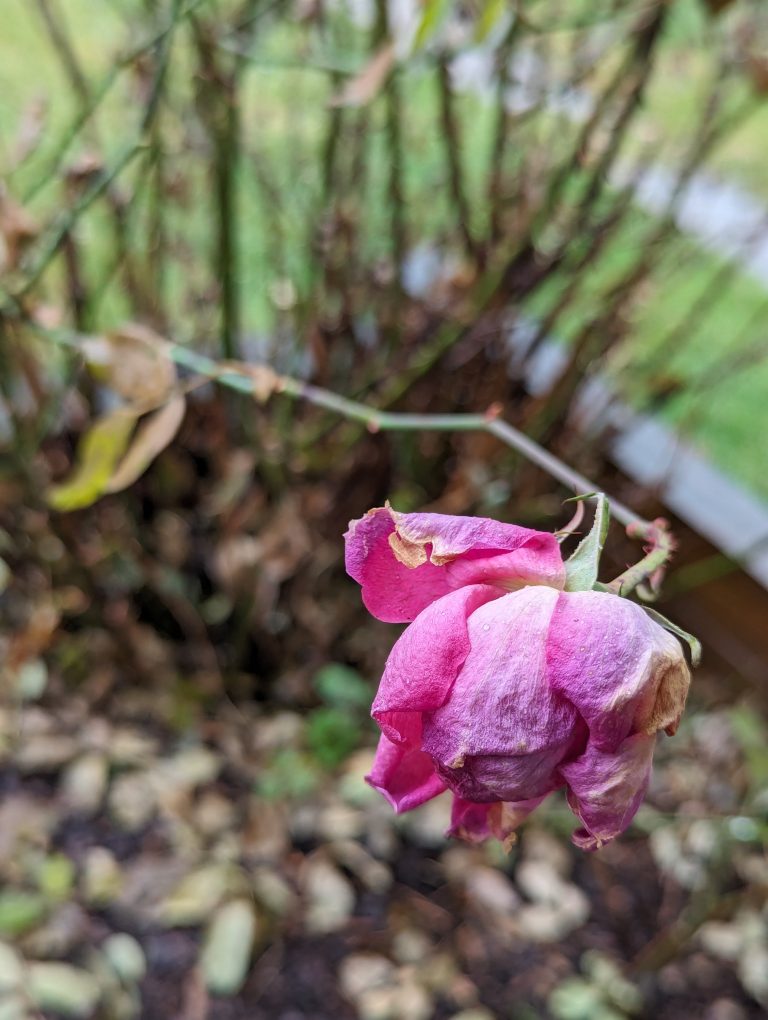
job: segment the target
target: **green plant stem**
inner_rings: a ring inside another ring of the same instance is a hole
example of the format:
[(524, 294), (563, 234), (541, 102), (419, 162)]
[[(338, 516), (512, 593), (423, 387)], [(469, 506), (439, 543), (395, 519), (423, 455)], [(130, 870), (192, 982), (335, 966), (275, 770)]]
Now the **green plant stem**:
[[(365, 424), (369, 431), (481, 431), (492, 435), (534, 463), (566, 487), (577, 493), (594, 492), (598, 487), (585, 476), (576, 471), (508, 423), (500, 419), (493, 407), (483, 414), (424, 414), (383, 411), (357, 401), (350, 400), (331, 391), (287, 376), (276, 376), (275, 391), (331, 411), (347, 419)], [(253, 376), (234, 367), (222, 366), (214, 360), (182, 346), (174, 344), (169, 347), (170, 356), (177, 363), (241, 392), (254, 394)], [(612, 515), (626, 527), (636, 529), (635, 537), (645, 537), (647, 530), (656, 526), (656, 522), (648, 522), (619, 501), (609, 498)]]
[(661, 517), (651, 522), (629, 522), (626, 527), (628, 537), (646, 542), (645, 555), (640, 561), (628, 568), (607, 585), (607, 590), (614, 594), (624, 596), (635, 589), (647, 601), (652, 601), (658, 593), (665, 569), (676, 547), (675, 539), (670, 530), (668, 522)]
[[(235, 391), (255, 397), (279, 394), (328, 410), (346, 419), (364, 424), (369, 431), (422, 431), (483, 432), (492, 435), (533, 463), (567, 488), (578, 494), (597, 493), (598, 486), (498, 416), (498, 409), (494, 404), (484, 413), (429, 414), (383, 411), (295, 378), (276, 374), (269, 366), (232, 362), (220, 362), (180, 344), (169, 342), (164, 346), (168, 356), (177, 364)], [(675, 548), (675, 541), (665, 520), (647, 521), (615, 498), (606, 497), (614, 518), (625, 526), (628, 537), (647, 542), (646, 556), (604, 588), (615, 594), (625, 595), (644, 583), (655, 591), (662, 572)], [(31, 322), (30, 326), (45, 339), (76, 350), (80, 348), (85, 337), (77, 332), (65, 329), (49, 330)]]

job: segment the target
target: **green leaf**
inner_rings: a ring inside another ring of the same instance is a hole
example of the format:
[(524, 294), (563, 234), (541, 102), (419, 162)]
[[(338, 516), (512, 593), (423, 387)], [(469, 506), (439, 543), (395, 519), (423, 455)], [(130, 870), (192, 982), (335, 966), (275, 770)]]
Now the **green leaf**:
[(508, 0), (486, 0), (483, 10), (478, 20), (474, 35), (476, 43), (481, 43), (486, 39), (509, 9), (509, 5)]
[(274, 755), (271, 761), (258, 778), (256, 786), (258, 794), (268, 800), (291, 799), (300, 800), (314, 792), (318, 783), (318, 772), (317, 763), (307, 754), (303, 754), (291, 748), (285, 748)]
[(78, 464), (67, 482), (49, 488), (47, 496), (49, 504), (56, 510), (69, 511), (88, 506), (100, 497), (105, 490), (114, 472), (116, 465), (126, 449), (137, 418), (137, 412), (127, 408), (120, 408), (96, 421), (82, 438), (79, 446), (77, 458)]
[(50, 900), (66, 900), (70, 895), (75, 879), (75, 866), (69, 858), (62, 854), (54, 854), (47, 857), (41, 862), (37, 877), (38, 884), (41, 892)]
[(314, 685), (321, 699), (327, 704), (336, 708), (350, 710), (363, 709), (367, 710), (371, 702), (371, 692), (367, 683), (358, 673), (343, 664), (335, 663), (330, 663), (320, 669), (314, 678)]
[(332, 708), (320, 708), (312, 713), (307, 724), (307, 742), (317, 760), (326, 768), (333, 768), (346, 758), (356, 747), (361, 735), (359, 723), (343, 711)]
[(48, 908), (43, 897), (36, 893), (32, 893), (21, 890), (9, 889), (0, 894), (0, 935), (14, 936), (22, 934), (37, 925), (44, 917)]
[(593, 498), (596, 502), (595, 513), (592, 528), (566, 562), (566, 591), (584, 591), (593, 589), (597, 581), (600, 559), (608, 531), (610, 520), (610, 510), (607, 498), (602, 492), (576, 498)]
[(427, 0), (424, 6), (424, 10), (416, 32), (413, 47), (414, 52), (421, 49), (436, 31), (446, 16), (451, 5), (449, 0)]
[(698, 639), (675, 624), (657, 611), (647, 606), (643, 606), (647, 614), (659, 624), (666, 629), (688, 644), (690, 650), (691, 662), (692, 666), (697, 667), (701, 660), (702, 650), (701, 645)]

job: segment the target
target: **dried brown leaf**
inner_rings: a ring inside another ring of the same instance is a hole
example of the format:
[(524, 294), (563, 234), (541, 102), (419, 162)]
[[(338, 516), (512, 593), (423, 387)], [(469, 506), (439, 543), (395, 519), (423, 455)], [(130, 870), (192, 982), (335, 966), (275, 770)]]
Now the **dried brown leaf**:
[(94, 374), (130, 403), (140, 405), (145, 409), (165, 403), (175, 385), (177, 376), (175, 366), (169, 355), (167, 342), (152, 330), (137, 324), (126, 324), (118, 330), (100, 336), (86, 338), (81, 345), (81, 349)]
[(395, 57), (394, 44), (388, 43), (377, 52), (367, 65), (344, 86), (330, 101), (331, 107), (360, 107), (368, 104), (378, 95), (385, 83), (394, 65)]
[(0, 183), (0, 272), (17, 268), (22, 253), (27, 243), (36, 237), (39, 231), (36, 222), (26, 209), (12, 198)]

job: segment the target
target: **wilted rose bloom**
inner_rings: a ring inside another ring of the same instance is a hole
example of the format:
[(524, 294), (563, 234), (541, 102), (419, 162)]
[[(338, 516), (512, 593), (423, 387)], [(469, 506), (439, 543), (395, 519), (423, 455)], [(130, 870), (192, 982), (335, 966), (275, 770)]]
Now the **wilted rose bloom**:
[(555, 536), (492, 520), (421, 513), (401, 514), (385, 506), (352, 523), (345, 537), (347, 571), (362, 585), (362, 597), (371, 614), (386, 622), (410, 622), (391, 652), (371, 711), (382, 732), (369, 782), (386, 796), (398, 812), (410, 810), (448, 789), (454, 794), (450, 834), (478, 842), (492, 835), (506, 841), (523, 819), (551, 792), (565, 786), (570, 807), (582, 823), (572, 839), (584, 849), (596, 849), (627, 829), (647, 789), (657, 731), (674, 733), (684, 706), (690, 677), (680, 644), (638, 605), (615, 595), (593, 591), (564, 592), (565, 569)]

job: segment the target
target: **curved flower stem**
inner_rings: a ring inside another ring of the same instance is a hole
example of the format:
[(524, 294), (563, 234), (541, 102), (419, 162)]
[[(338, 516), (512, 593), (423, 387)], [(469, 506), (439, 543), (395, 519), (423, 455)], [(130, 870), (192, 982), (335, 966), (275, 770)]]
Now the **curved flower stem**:
[(625, 596), (634, 590), (646, 601), (653, 601), (658, 595), (667, 564), (676, 547), (676, 542), (665, 519), (658, 518), (651, 522), (633, 522), (627, 525), (626, 531), (629, 537), (645, 541), (645, 557), (627, 569), (606, 586), (607, 590), (618, 595)]
[[(384, 411), (292, 377), (279, 375), (270, 366), (236, 361), (217, 361), (180, 344), (165, 342), (164, 347), (168, 355), (175, 363), (231, 389), (248, 394), (262, 401), (278, 393), (327, 409), (345, 418), (365, 424), (369, 431), (477, 431), (491, 434), (529, 460), (576, 494), (597, 493), (597, 485), (499, 417), (500, 405), (493, 405), (483, 414), (424, 414)], [(624, 525), (629, 537), (647, 542), (645, 557), (606, 586), (607, 590), (623, 595), (644, 586), (655, 597), (666, 564), (676, 545), (667, 522), (660, 518), (653, 521), (646, 520), (612, 497), (607, 497), (613, 517)], [(79, 348), (85, 337), (75, 331), (63, 329), (50, 330), (30, 321), (34, 330), (47, 339), (68, 347)]]

